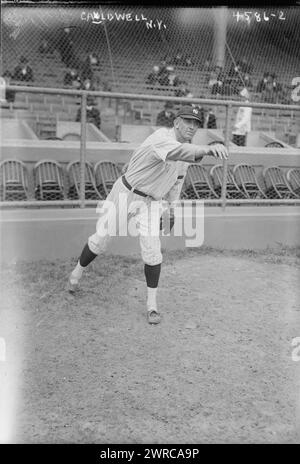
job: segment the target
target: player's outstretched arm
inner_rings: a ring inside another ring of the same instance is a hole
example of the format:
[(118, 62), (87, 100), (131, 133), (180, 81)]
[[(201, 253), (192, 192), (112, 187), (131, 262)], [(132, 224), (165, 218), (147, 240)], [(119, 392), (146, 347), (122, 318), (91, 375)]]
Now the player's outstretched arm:
[(207, 146), (203, 147), (204, 149), (204, 154), (200, 153), (196, 153), (195, 157), (195, 161), (198, 162), (202, 160), (203, 156), (213, 156), (222, 160), (224, 159), (228, 159), (228, 151), (226, 147), (222, 144), (220, 143), (221, 144), (216, 144), (212, 146)]
[(180, 161), (191, 163), (200, 162), (204, 156), (213, 156), (220, 159), (228, 159), (228, 152), (226, 148), (223, 144), (217, 144), (210, 146), (208, 145), (200, 146), (193, 144), (183, 143), (168, 153), (167, 160)]

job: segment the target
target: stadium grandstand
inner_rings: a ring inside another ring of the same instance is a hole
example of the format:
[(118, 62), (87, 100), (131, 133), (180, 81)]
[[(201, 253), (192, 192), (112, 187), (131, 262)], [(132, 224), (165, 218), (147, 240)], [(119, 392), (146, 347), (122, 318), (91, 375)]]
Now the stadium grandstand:
[[(218, 163), (204, 160), (202, 176), (185, 183), (181, 199), (203, 200), (210, 205), (243, 204), (268, 205), (280, 203), (296, 204), (299, 199), (299, 141), (300, 123), (299, 102), (300, 69), (299, 40), (300, 12), (295, 8), (237, 9), (223, 7), (207, 8), (96, 6), (58, 6), (31, 4), (2, 4), (1, 116), (1, 208), (41, 206), (89, 206), (106, 197), (107, 189), (100, 181), (96, 165), (101, 160), (113, 163), (112, 171), (121, 173), (137, 145), (156, 129), (156, 117), (167, 101), (172, 103), (175, 112), (184, 101), (201, 106), (205, 115), (210, 108), (216, 116), (216, 125), (213, 129), (205, 125), (199, 129), (194, 142), (207, 144), (222, 141), (230, 148), (230, 161), (219, 170), (213, 167)], [(246, 87), (250, 93), (252, 109), (251, 131), (243, 148), (232, 143), (232, 130), (240, 100), (240, 91)], [(79, 171), (75, 175), (69, 164), (80, 160)], [(273, 170), (265, 171), (269, 167), (277, 167), (279, 171)], [(43, 179), (48, 184), (43, 191)], [(255, 188), (246, 190), (249, 183)]]

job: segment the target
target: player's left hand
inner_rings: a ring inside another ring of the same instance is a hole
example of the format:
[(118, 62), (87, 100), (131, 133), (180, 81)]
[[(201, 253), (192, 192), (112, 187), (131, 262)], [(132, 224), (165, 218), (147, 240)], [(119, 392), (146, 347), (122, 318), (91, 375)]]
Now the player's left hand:
[(211, 146), (209, 146), (209, 155), (211, 155), (215, 157), (215, 158), (226, 159), (227, 161), (228, 157), (228, 151), (226, 147), (221, 143), (220, 144), (216, 144)]

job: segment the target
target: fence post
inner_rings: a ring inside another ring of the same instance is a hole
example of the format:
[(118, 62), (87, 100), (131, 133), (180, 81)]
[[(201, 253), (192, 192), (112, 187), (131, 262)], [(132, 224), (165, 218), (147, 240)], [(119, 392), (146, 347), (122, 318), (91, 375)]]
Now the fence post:
[[(225, 210), (226, 206), (226, 198), (227, 182), (227, 178), (228, 160), (223, 159), (223, 172), (222, 187), (221, 191), (222, 207), (223, 211)], [(225, 145), (228, 151), (229, 151), (229, 147), (230, 139), (229, 134), (230, 128), (231, 106), (231, 104), (227, 104), (229, 105), (226, 105), (226, 117), (225, 130), (224, 139)]]
[(86, 150), (86, 108), (87, 96), (84, 92), (81, 99), (81, 128), (80, 151), (80, 208), (85, 208), (85, 172)]

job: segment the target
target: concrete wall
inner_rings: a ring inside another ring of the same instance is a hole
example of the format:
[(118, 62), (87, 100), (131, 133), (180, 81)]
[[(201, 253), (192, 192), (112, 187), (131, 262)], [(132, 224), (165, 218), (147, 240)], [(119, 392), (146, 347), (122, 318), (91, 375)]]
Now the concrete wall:
[(12, 143), (16, 140), (38, 140), (38, 137), (25, 121), (21, 121), (17, 119), (0, 118), (0, 131), (2, 140), (8, 140), (12, 141)]
[[(1, 261), (5, 263), (21, 260), (32, 261), (42, 259), (54, 260), (77, 257), (90, 234), (94, 233), (97, 217), (95, 208), (77, 209), (51, 209), (19, 210), (1, 210)], [(300, 207), (290, 206), (258, 207), (227, 207), (225, 211), (218, 207), (204, 207), (204, 223), (201, 218), (201, 208), (197, 210), (195, 202), (193, 212), (196, 212), (198, 231), (204, 226), (204, 245), (224, 249), (263, 249), (271, 246), (276, 246), (280, 243), (291, 246), (300, 245)], [(120, 255), (139, 255), (139, 244), (137, 238), (112, 238), (108, 252)], [(162, 237), (162, 247), (167, 250), (174, 249), (185, 249), (187, 240), (192, 238), (184, 232), (180, 237)]]

